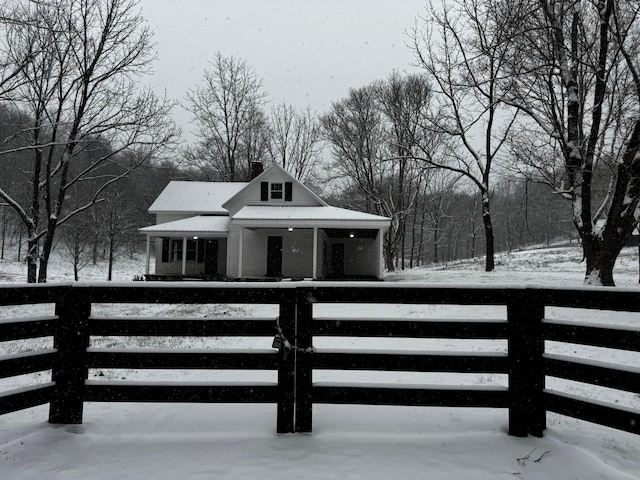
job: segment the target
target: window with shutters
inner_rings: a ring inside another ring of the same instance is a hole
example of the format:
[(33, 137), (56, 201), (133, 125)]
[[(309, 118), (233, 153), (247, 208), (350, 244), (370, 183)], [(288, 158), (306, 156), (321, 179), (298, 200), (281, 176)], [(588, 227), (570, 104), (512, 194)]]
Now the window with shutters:
[(293, 200), (293, 186), (292, 182), (261, 182), (260, 189), (260, 201), (265, 202), (272, 200), (290, 202)]

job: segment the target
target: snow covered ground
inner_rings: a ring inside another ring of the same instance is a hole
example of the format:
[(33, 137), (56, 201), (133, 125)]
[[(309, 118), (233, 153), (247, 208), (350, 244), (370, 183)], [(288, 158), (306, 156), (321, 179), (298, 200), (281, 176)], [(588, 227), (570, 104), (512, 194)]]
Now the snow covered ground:
[[(640, 437), (549, 413), (545, 438), (515, 438), (507, 435), (507, 410), (497, 409), (430, 408), (315, 405), (313, 434), (275, 434), (276, 405), (194, 405), (87, 403), (83, 425), (61, 426), (47, 424), (47, 405), (0, 417), (0, 479), (177, 479), (274, 479), (302, 477), (309, 479), (488, 479), (640, 479)], [(422, 268), (386, 275), (387, 282), (538, 284), (580, 287), (584, 268), (577, 248), (566, 247), (498, 256), (496, 272), (483, 273), (481, 260), (440, 267)], [(460, 318), (503, 318), (504, 307), (420, 306), (333, 306), (321, 306), (321, 315)], [(505, 384), (503, 376), (352, 372), (318, 372), (314, 381), (339, 380), (388, 383)], [(389, 341), (385, 339), (364, 341), (331, 339), (316, 342), (316, 347), (383, 348), (422, 350), (505, 351), (504, 342), (433, 340)], [(128, 315), (239, 315), (243, 313), (273, 315), (273, 307), (205, 306), (137, 306), (97, 306), (93, 314)], [(640, 354), (548, 343), (549, 351), (609, 361), (640, 369)], [(640, 410), (640, 397), (607, 389), (596, 389), (572, 382), (549, 381), (549, 387), (585, 396), (596, 396), (611, 403)], [(167, 341), (170, 348), (204, 348), (268, 347), (263, 339), (175, 339)], [(625, 249), (614, 274), (618, 286), (638, 290), (638, 249)], [(204, 372), (180, 372), (180, 380), (273, 380), (272, 373)], [(92, 379), (175, 379), (175, 372), (151, 371), (91, 371)], [(115, 280), (128, 281), (143, 269), (144, 260), (140, 257), (116, 263)], [(0, 282), (22, 282), (27, 274), (22, 264), (0, 260)], [(548, 317), (603, 321), (598, 312), (549, 309)], [(607, 314), (607, 321), (640, 327), (639, 314)], [(70, 267), (54, 260), (49, 280), (70, 280)], [(104, 280), (106, 269), (103, 264), (80, 272), (81, 280)], [(27, 347), (14, 343), (0, 345), (4, 352), (14, 352)], [(132, 338), (127, 346), (149, 347), (148, 339)], [(0, 308), (0, 316), (12, 316), (20, 313), (14, 308)], [(100, 339), (100, 345), (118, 345), (118, 339)], [(19, 386), (0, 382), (0, 392)], [(29, 310), (49, 313), (50, 305)]]

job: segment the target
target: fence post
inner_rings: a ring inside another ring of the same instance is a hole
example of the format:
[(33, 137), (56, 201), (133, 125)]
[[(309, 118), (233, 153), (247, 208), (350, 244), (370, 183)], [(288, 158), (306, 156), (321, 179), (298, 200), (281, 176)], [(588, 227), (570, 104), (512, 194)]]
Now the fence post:
[(54, 346), (58, 351), (58, 360), (52, 372), (52, 379), (56, 385), (54, 396), (50, 404), (49, 423), (70, 424), (81, 424), (83, 419), (84, 383), (88, 375), (88, 369), (86, 363), (86, 350), (89, 345), (88, 321), (91, 309), (91, 303), (82, 298), (74, 298), (69, 287), (62, 295), (56, 304), (57, 326), (54, 341)]
[(527, 289), (515, 295), (513, 300), (507, 306), (509, 329), (508, 351), (510, 367), (509, 376), (510, 405), (509, 410), (509, 434), (515, 436), (524, 436), (528, 434), (541, 437), (546, 426), (546, 411), (543, 399), (543, 391), (545, 386), (544, 363), (543, 365), (544, 339), (542, 329), (542, 320), (544, 316), (544, 304), (536, 291)]
[(296, 432), (312, 432), (312, 371), (310, 357), (312, 354), (312, 304), (309, 300), (309, 292), (302, 290), (297, 290), (296, 315), (296, 401), (295, 428)]
[(279, 312), (277, 339), (279, 343), (278, 392), (277, 419), (277, 433), (289, 433), (295, 431), (295, 424), (294, 420), (295, 412), (295, 327), (296, 307), (294, 295), (287, 295), (285, 299), (281, 300)]

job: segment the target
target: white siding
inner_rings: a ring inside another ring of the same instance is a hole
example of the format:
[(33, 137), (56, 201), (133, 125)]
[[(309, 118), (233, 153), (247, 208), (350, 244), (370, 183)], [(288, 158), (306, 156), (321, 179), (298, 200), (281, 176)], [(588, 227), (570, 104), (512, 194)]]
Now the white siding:
[(297, 229), (292, 232), (285, 231), (283, 237), (283, 261), (282, 272), (284, 277), (301, 278), (311, 278), (313, 275), (313, 229)]
[[(249, 185), (233, 203), (228, 206), (230, 216), (233, 216), (241, 208), (248, 205), (270, 205), (303, 206), (317, 206), (321, 204), (306, 188), (277, 169), (275, 169), (261, 177), (259, 181)], [(284, 189), (284, 183), (292, 181), (292, 201), (276, 200), (261, 201), (261, 181), (272, 183), (282, 183)]]
[(253, 278), (266, 276), (266, 248), (267, 243), (266, 236), (262, 234), (258, 234), (257, 230), (245, 229), (243, 240), (243, 253), (242, 258), (243, 262), (242, 269), (242, 277)]
[(226, 268), (226, 272), (228, 277), (236, 278), (239, 276), (238, 265), (240, 241), (240, 235), (241, 227), (230, 225), (227, 239)]
[(245, 229), (243, 244), (243, 266), (242, 277), (257, 278), (266, 277), (268, 236), (278, 236), (283, 238), (282, 265), (282, 273), (283, 277), (300, 278), (311, 278), (313, 266), (313, 229), (297, 229), (291, 232), (285, 229)]

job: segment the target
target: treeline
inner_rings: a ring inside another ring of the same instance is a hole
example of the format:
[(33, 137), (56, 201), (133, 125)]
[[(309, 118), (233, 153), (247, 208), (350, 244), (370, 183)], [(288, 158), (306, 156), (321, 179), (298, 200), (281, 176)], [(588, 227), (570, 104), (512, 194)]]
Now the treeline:
[[(60, 241), (59, 228), (79, 228), (83, 217), (91, 211), (98, 213), (116, 194), (117, 185), (131, 176), (141, 167), (164, 157), (176, 143), (180, 132), (171, 119), (172, 102), (141, 86), (140, 79), (147, 72), (155, 56), (151, 32), (133, 0), (63, 0), (56, 2), (6, 1), (0, 8), (0, 97), (3, 131), (0, 137), (0, 203), (12, 212), (12, 222), (20, 222), (17, 235), (26, 241), (27, 282), (46, 282), (51, 252)], [(77, 246), (70, 249), (77, 254)]]
[[(486, 248), (482, 223), (481, 200), (479, 195), (469, 194), (461, 190), (418, 199), (415, 211), (408, 218), (403, 242), (396, 258), (396, 268), (403, 269), (425, 264), (446, 263), (461, 259), (484, 257)], [(577, 242), (573, 225), (567, 219), (570, 206), (566, 200), (551, 194), (548, 186), (523, 180), (502, 180), (498, 184), (492, 198), (494, 215), (493, 220), (497, 252), (511, 252), (539, 246), (547, 247), (560, 243)]]
[[(414, 199), (414, 204), (408, 209), (403, 229), (398, 232), (399, 241), (392, 255), (392, 269), (402, 270), (430, 264), (446, 264), (456, 260), (472, 258), (484, 258), (486, 247), (482, 220), (481, 197), (463, 186), (461, 182), (444, 192), (419, 195)], [(534, 247), (549, 247), (553, 245), (580, 242), (570, 219), (570, 203), (558, 195), (554, 195), (549, 186), (524, 179), (507, 178), (498, 182), (492, 196), (494, 216), (495, 247), (498, 252), (511, 252)], [(360, 208), (359, 202), (353, 202), (353, 195), (345, 192), (329, 198), (331, 203), (345, 207)]]
[[(71, 183), (65, 191), (64, 204), (59, 217), (68, 219), (59, 226), (53, 248), (70, 267), (78, 280), (80, 270), (88, 264), (106, 261), (107, 267), (106, 278), (110, 280), (114, 261), (121, 256), (143, 251), (144, 239), (136, 230), (154, 221), (147, 211), (148, 207), (171, 179), (189, 178), (174, 162), (150, 160), (140, 163), (133, 152), (121, 152), (115, 155), (111, 144), (103, 138), (97, 137), (91, 140), (86, 138), (67, 171), (70, 178), (76, 178), (90, 170), (92, 175), (85, 175), (81, 181)], [(33, 151), (25, 136), (24, 126), (33, 122), (26, 113), (0, 105), (0, 137), (3, 141), (3, 154), (0, 163), (0, 176), (4, 193), (22, 205), (33, 204)], [(25, 261), (28, 253), (28, 232), (23, 219), (8, 203), (0, 201), (0, 259)], [(44, 158), (59, 156), (60, 145), (42, 146), (40, 154)], [(59, 188), (59, 177), (53, 177), (50, 186), (39, 190), (38, 195), (44, 197)], [(96, 164), (101, 159), (114, 157), (113, 161)], [(105, 180), (118, 178), (118, 181), (105, 185)], [(46, 207), (41, 207), (40, 215), (46, 215)]]

